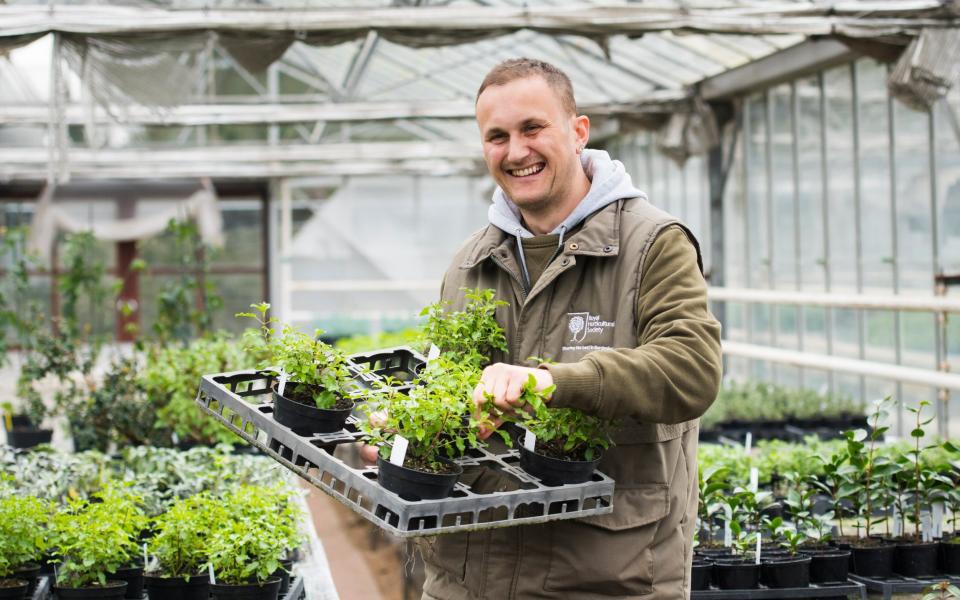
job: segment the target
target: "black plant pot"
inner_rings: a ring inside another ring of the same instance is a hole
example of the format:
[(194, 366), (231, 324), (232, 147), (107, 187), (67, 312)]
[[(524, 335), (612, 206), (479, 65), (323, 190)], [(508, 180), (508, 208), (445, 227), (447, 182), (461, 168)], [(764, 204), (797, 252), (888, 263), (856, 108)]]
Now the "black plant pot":
[(208, 600), (210, 592), (208, 575), (193, 575), (186, 580), (182, 577), (173, 577), (145, 576), (145, 586), (148, 592), (150, 600)]
[(378, 471), (378, 480), (381, 486), (407, 500), (441, 499), (449, 496), (463, 470), (461, 466), (451, 462), (458, 468), (456, 472), (447, 474), (439, 473), (428, 473), (396, 465), (379, 457), (377, 461)]
[(213, 600), (277, 600), (279, 594), (280, 582), (280, 578), (271, 578), (262, 584), (254, 583), (238, 585), (220, 584), (210, 584), (210, 592)]
[(727, 590), (738, 589), (751, 589), (758, 588), (760, 568), (752, 559), (723, 559), (715, 561), (713, 569), (713, 581), (718, 588)]
[(562, 460), (541, 455), (521, 447), (519, 464), (523, 470), (541, 480), (543, 484), (550, 486), (583, 483), (590, 480), (602, 456), (599, 452), (595, 460), (587, 461)]
[[(308, 436), (317, 433), (329, 433), (339, 431), (344, 428), (345, 422), (350, 415), (353, 405), (343, 409), (322, 409), (315, 406), (301, 403), (280, 395), (274, 391), (272, 395), (274, 400), (274, 418), (277, 422), (290, 427), (297, 435)], [(291, 381), (286, 387), (301, 385)]]
[(941, 571), (946, 574), (955, 575), (960, 575), (960, 538), (953, 538), (949, 541), (940, 541)]
[(291, 572), (293, 561), (289, 559), (283, 559), (280, 561), (281, 567), (276, 570), (271, 576), (271, 578), (278, 577), (280, 578), (280, 584), (279, 593), (281, 596), (285, 594), (289, 588)]
[(799, 588), (808, 587), (810, 582), (810, 570), (811, 558), (807, 556), (792, 556), (788, 557), (770, 559), (761, 563), (761, 582), (769, 588)]
[(53, 431), (50, 429), (45, 429), (26, 426), (15, 426), (11, 429), (6, 430), (7, 442), (12, 447), (23, 449), (31, 448), (43, 444), (47, 444), (51, 443)]
[(131, 566), (118, 569), (115, 573), (111, 575), (111, 578), (120, 581), (124, 581), (128, 584), (124, 598), (133, 599), (139, 600), (143, 596), (144, 584), (144, 568), (141, 564), (140, 566)]
[(709, 561), (700, 559), (694, 559), (692, 565), (692, 576), (691, 580), (692, 590), (706, 590), (710, 587), (712, 580), (713, 563)]
[(898, 574), (909, 577), (922, 577), (937, 574), (937, 564), (938, 544), (934, 542), (928, 543), (898, 543), (895, 547), (894, 565), (893, 571)]
[(8, 582), (14, 585), (0, 586), (0, 600), (21, 600), (27, 597), (28, 582), (22, 579), (9, 579), (5, 580), (0, 580)]
[(707, 560), (726, 558), (732, 558), (732, 550), (729, 548), (723, 547), (725, 548), (697, 548), (694, 552), (695, 556), (698, 556)]
[(126, 582), (120, 581), (108, 580), (106, 586), (94, 586), (77, 588), (73, 588), (54, 586), (54, 592), (59, 600), (119, 600), (124, 598), (127, 586)]
[(811, 558), (810, 569), (810, 581), (817, 584), (826, 583), (838, 583), (847, 581), (851, 552), (847, 550), (835, 550), (831, 551), (812, 551), (808, 553)]
[(853, 573), (866, 577), (879, 578), (889, 578), (892, 574), (894, 557), (896, 546), (891, 544), (884, 544), (879, 546), (861, 547), (852, 547)]
[(34, 563), (30, 563), (19, 568), (12, 573), (12, 578), (24, 580), (28, 583), (27, 595), (31, 596), (36, 588), (41, 571), (41, 566)]

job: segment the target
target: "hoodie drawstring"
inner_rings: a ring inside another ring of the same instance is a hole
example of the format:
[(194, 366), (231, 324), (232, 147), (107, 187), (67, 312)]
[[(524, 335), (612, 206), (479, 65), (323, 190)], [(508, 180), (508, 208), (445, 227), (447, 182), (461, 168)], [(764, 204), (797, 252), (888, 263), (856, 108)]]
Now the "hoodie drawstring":
[(521, 229), (517, 228), (515, 231), (515, 236), (517, 248), (517, 253), (519, 257), (523, 275), (525, 291), (529, 293), (531, 287), (530, 278), (525, 259), (525, 255), (522, 244), (521, 235)]

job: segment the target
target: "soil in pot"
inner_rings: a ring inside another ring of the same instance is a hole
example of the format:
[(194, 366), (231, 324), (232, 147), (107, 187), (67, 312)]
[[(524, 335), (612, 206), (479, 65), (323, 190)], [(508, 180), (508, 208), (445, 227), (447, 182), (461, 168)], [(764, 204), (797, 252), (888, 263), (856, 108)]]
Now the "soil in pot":
[(127, 583), (123, 581), (108, 580), (106, 586), (93, 586), (77, 588), (73, 588), (54, 586), (54, 592), (59, 600), (119, 600), (123, 598), (126, 592)]
[(951, 537), (940, 542), (940, 567), (942, 572), (946, 574), (956, 575), (960, 575), (960, 537)]
[(209, 600), (209, 577), (205, 574), (192, 575), (186, 580), (182, 577), (162, 577), (154, 575), (145, 575), (145, 586), (148, 591), (150, 600)]
[(905, 539), (896, 543), (894, 558), (894, 572), (907, 577), (922, 577), (936, 574), (937, 568), (938, 545), (934, 542), (918, 542), (912, 539)]
[(789, 556), (768, 559), (761, 563), (761, 582), (769, 588), (800, 588), (809, 586), (810, 580), (810, 568), (811, 558), (807, 556)]
[(692, 565), (692, 590), (708, 590), (712, 581), (712, 575), (713, 563), (709, 561), (701, 559), (694, 559)]
[(138, 600), (143, 596), (144, 584), (144, 567), (140, 564), (121, 568), (111, 575), (111, 578), (120, 581), (125, 581), (127, 584), (127, 589), (124, 597), (128, 599), (133, 599)]
[(550, 450), (550, 443), (537, 445), (537, 453), (520, 447), (520, 467), (525, 471), (541, 480), (543, 484), (550, 486), (583, 483), (590, 480), (602, 456), (601, 452), (592, 460), (582, 460), (562, 458), (562, 449), (559, 457), (550, 455), (559, 454)]
[(810, 568), (810, 581), (817, 584), (826, 583), (836, 583), (845, 582), (848, 576), (851, 553), (849, 550), (833, 549), (829, 551), (812, 551), (808, 553), (811, 559)]
[(327, 433), (339, 431), (344, 427), (354, 405), (354, 401), (347, 398), (338, 398), (336, 405), (329, 409), (318, 408), (313, 398), (315, 392), (322, 390), (319, 386), (315, 386), (293, 382), (288, 382), (285, 387), (283, 396), (279, 395), (275, 388), (272, 395), (274, 400), (274, 419), (278, 422), (289, 427), (298, 435), (309, 436), (315, 433)]
[(695, 555), (708, 560), (712, 560), (718, 558), (728, 558), (732, 557), (732, 549), (721, 545), (714, 546), (712, 543), (698, 545), (694, 550)]
[(866, 577), (879, 578), (890, 578), (893, 571), (893, 564), (896, 545), (883, 543), (878, 540), (864, 540), (860, 543), (852, 547), (853, 573)]
[(760, 566), (756, 564), (754, 560), (749, 558), (732, 558), (730, 559), (719, 559), (714, 562), (713, 575), (714, 584), (721, 589), (752, 589), (758, 587), (759, 582)]
[(422, 465), (412, 464), (410, 459), (405, 463), (409, 466), (398, 466), (378, 456), (377, 464), (378, 468), (378, 480), (382, 487), (397, 494), (405, 500), (441, 499), (449, 496), (463, 470), (461, 466), (449, 460), (440, 459), (447, 468), (447, 472), (428, 471), (430, 465)]
[(279, 595), (280, 583), (280, 578), (271, 578), (262, 584), (254, 583), (237, 585), (223, 584), (210, 584), (210, 591), (212, 600), (277, 600)]
[(5, 600), (20, 600), (27, 597), (28, 584), (26, 580), (20, 579), (0, 579), (0, 599)]

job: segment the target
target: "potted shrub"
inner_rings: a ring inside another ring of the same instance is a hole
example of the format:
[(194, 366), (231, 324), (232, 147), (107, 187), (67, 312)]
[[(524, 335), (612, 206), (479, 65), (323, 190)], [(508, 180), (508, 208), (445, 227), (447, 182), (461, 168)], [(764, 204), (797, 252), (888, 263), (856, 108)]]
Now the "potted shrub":
[(716, 559), (713, 572), (715, 584), (722, 589), (751, 589), (759, 586), (760, 566), (758, 559), (754, 554), (760, 533), (761, 514), (770, 501), (771, 493), (766, 491), (756, 492), (738, 487), (728, 499), (721, 519), (727, 522), (731, 533), (733, 553), (732, 557)]
[(439, 349), (445, 358), (467, 365), (479, 370), (490, 363), (495, 352), (506, 352), (507, 346), (504, 331), (495, 318), (496, 308), (509, 304), (504, 301), (495, 300), (495, 290), (491, 289), (487, 290), (462, 288), (466, 302), (462, 311), (447, 311), (448, 302), (439, 302), (426, 306), (419, 315), (427, 317), (423, 327), (423, 337)]
[(761, 582), (769, 588), (797, 588), (809, 586), (811, 557), (805, 555), (799, 552), (800, 545), (807, 540), (807, 536), (798, 528), (787, 525), (779, 516), (770, 521), (769, 525), (779, 540), (779, 545), (788, 552), (783, 556), (770, 557), (762, 560), (761, 567)]
[[(372, 417), (360, 424), (368, 444), (379, 446), (378, 465), (378, 480), (383, 487), (409, 500), (446, 498), (451, 492), (463, 470), (453, 459), (478, 443), (477, 430), (480, 422), (471, 415), (471, 392), (479, 381), (480, 373), (471, 365), (452, 361), (441, 356), (426, 367), (407, 393), (388, 388), (365, 407)], [(407, 447), (401, 461), (394, 453), (401, 438), (406, 441)]]
[(317, 329), (312, 337), (285, 324), (278, 337), (274, 327), (275, 320), (267, 316), (271, 305), (264, 303), (251, 305), (257, 313), (237, 313), (238, 317), (252, 318), (259, 323), (262, 338), (265, 342), (269, 357), (261, 367), (273, 365), (280, 367), (287, 378), (282, 390), (278, 381), (273, 387), (274, 411), (273, 415), (276, 421), (291, 428), (298, 434), (308, 436), (315, 433), (329, 433), (342, 429), (355, 403), (348, 395), (354, 385), (346, 355), (318, 338), (323, 332)]
[(143, 509), (143, 501), (141, 497), (115, 484), (110, 484), (91, 496), (91, 502), (85, 507), (86, 517), (91, 520), (102, 519), (111, 521), (130, 542), (121, 546), (122, 562), (117, 568), (108, 571), (108, 578), (128, 583), (124, 597), (130, 599), (140, 599), (143, 594), (144, 584), (144, 568), (139, 540), (148, 526), (148, 520)]
[(910, 491), (912, 498), (912, 505), (909, 511), (902, 504), (900, 514), (908, 519), (914, 527), (912, 536), (903, 535), (898, 541), (895, 552), (895, 572), (908, 577), (921, 577), (935, 574), (937, 570), (938, 546), (935, 542), (924, 542), (921, 529), (921, 514), (924, 509), (930, 509), (932, 496), (938, 487), (934, 471), (923, 465), (923, 449), (921, 440), (925, 435), (924, 427), (933, 421), (932, 417), (924, 419), (922, 410), (930, 404), (926, 401), (921, 401), (918, 407), (907, 407), (909, 411), (915, 415), (914, 426), (910, 433), (913, 440), (913, 446), (906, 456), (905, 468), (900, 471), (901, 479)]
[(216, 512), (222, 507), (204, 492), (174, 502), (167, 511), (154, 519), (153, 524), (154, 534), (149, 541), (148, 550), (153, 559), (150, 571), (146, 574), (145, 583), (151, 600), (207, 600), (209, 596), (209, 578), (203, 571), (207, 561), (207, 544), (214, 528), (219, 521)]
[(950, 513), (949, 522), (952, 530), (943, 534), (940, 544), (941, 550), (941, 568), (945, 574), (960, 574), (960, 532), (957, 528), (958, 521), (960, 516), (960, 447), (950, 441), (946, 441), (941, 445), (951, 458), (949, 475), (940, 473), (939, 481), (946, 510)]
[(698, 544), (695, 548), (695, 554), (708, 559), (731, 555), (731, 550), (723, 545), (723, 539), (717, 540), (715, 536), (716, 521), (724, 506), (729, 487), (725, 480), (728, 472), (726, 468), (714, 465), (700, 465), (698, 471), (698, 528), (697, 532)]
[(47, 502), (31, 496), (12, 496), (0, 497), (0, 598), (16, 598), (18, 593), (22, 595), (33, 592), (40, 570), (40, 563), (48, 549), (48, 536), (47, 527), (52, 511), (52, 506)]

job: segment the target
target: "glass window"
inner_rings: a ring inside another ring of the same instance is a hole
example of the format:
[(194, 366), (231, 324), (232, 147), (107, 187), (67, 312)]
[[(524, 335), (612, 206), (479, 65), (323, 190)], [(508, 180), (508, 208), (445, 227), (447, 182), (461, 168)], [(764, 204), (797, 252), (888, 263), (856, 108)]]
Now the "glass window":
[(821, 127), (821, 99), (819, 79), (815, 76), (796, 81), (795, 89), (798, 112), (797, 126), (799, 171), (798, 190), (800, 222), (800, 266), (801, 288), (809, 290), (823, 290), (825, 283), (825, 268), (823, 192), (822, 146)]
[(933, 234), (931, 224), (929, 133), (929, 115), (908, 108), (898, 101), (893, 101), (893, 113), (895, 140), (895, 162), (898, 253), (897, 259), (901, 290), (920, 290), (927, 294), (932, 290), (934, 273), (932, 245)]
[(856, 216), (854, 208), (854, 193), (853, 102), (851, 80), (851, 66), (845, 65), (825, 72), (824, 92), (826, 96), (826, 146), (828, 170), (829, 208), (828, 228), (830, 285), (833, 291), (855, 291), (857, 279), (857, 243), (854, 227)]
[(940, 245), (939, 256), (943, 271), (948, 274), (960, 274), (960, 106), (956, 105), (951, 107), (945, 100), (937, 103), (934, 110), (935, 126), (935, 155), (937, 182), (937, 206), (938, 232)]
[(791, 86), (781, 85), (770, 90), (769, 99), (771, 132), (770, 139), (772, 198), (772, 211), (771, 218), (773, 236), (772, 263), (774, 287), (778, 289), (795, 289), (797, 285), (796, 235), (794, 168), (793, 154), (794, 146)]
[(751, 98), (745, 105), (744, 125), (747, 196), (747, 249), (749, 256), (747, 279), (748, 285), (755, 288), (766, 288), (770, 286), (770, 249), (768, 245), (768, 233), (767, 158), (766, 150), (767, 138), (767, 103), (764, 95), (758, 95)]

